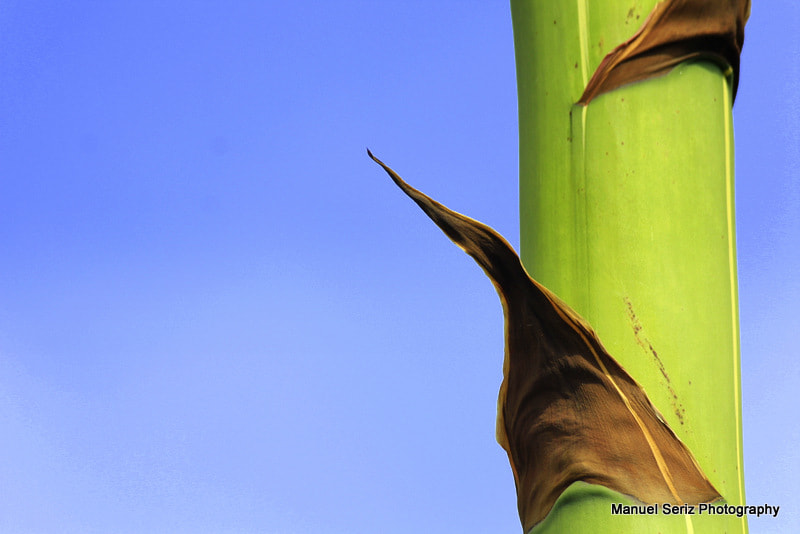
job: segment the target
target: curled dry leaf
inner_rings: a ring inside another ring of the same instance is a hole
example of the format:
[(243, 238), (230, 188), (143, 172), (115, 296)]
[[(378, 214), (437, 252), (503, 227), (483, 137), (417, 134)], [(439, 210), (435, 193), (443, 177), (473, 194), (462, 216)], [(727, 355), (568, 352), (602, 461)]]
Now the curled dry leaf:
[(488, 226), (451, 210), (410, 186), (370, 152), (370, 157), (383, 167), (392, 179), (457, 245), (474, 258), (495, 285), (504, 309), (506, 346), (502, 382), (498, 399), (497, 440), (507, 452), (515, 480), (520, 518), (526, 532), (545, 517), (563, 491), (575, 481), (602, 485), (646, 503), (697, 503), (713, 501), (722, 498), (703, 473), (688, 449), (675, 435), (649, 400), (643, 389), (606, 351), (589, 325), (556, 296), (528, 275), (515, 251), (500, 235)]
[(657, 4), (636, 34), (606, 55), (587, 85), (579, 103), (587, 104), (597, 96), (626, 84), (664, 74), (683, 61), (694, 59), (709, 59), (721, 65), (726, 69), (731, 68), (733, 73), (733, 93), (734, 99), (738, 85), (740, 55), (744, 39), (744, 27), (750, 12), (750, 0), (666, 0)]

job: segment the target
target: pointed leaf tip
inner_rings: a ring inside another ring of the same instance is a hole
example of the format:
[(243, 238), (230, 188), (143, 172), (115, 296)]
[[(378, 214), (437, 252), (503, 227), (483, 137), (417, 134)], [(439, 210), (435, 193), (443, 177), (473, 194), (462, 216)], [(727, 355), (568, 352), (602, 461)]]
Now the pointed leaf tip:
[(391, 169), (370, 153), (402, 190), (417, 203), (442, 231), (482, 267), (497, 289), (505, 315), (505, 358), (498, 402), (497, 439), (508, 455), (516, 485), (520, 518), (526, 532), (545, 518), (563, 491), (576, 481), (599, 484), (647, 503), (691, 503), (712, 502), (722, 497), (706, 477), (688, 449), (662, 419), (642, 388), (605, 349), (588, 323), (552, 293), (529, 276), (513, 248), (495, 231), (486, 225), (451, 210), (410, 186)]

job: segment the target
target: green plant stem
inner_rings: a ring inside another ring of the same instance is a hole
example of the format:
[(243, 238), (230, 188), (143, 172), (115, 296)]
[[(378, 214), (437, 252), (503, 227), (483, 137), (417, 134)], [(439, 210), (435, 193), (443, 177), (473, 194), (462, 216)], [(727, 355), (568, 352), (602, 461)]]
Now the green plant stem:
[[(610, 50), (630, 37), (642, 23), (656, 1), (555, 2), (512, 0), (519, 100), (521, 257), (530, 274), (568, 303), (591, 324), (609, 351), (641, 385), (674, 432), (690, 449), (711, 482), (730, 504), (744, 504), (733, 178), (733, 138), (730, 81), (717, 65), (706, 62), (682, 64), (666, 76), (626, 86), (596, 98), (587, 106), (575, 105), (595, 68)], [(577, 483), (563, 494), (548, 518), (532, 531), (538, 532), (747, 532), (746, 517), (701, 515), (611, 516), (611, 501), (630, 502), (602, 487)]]

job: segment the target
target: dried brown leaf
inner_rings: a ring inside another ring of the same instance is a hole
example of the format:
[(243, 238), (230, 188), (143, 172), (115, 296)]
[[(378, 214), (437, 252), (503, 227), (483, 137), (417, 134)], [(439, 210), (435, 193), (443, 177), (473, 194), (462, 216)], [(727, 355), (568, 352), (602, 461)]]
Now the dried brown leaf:
[(744, 27), (750, 12), (750, 0), (666, 0), (657, 4), (636, 34), (606, 55), (587, 85), (578, 103), (587, 104), (597, 96), (626, 84), (664, 74), (683, 61), (694, 59), (709, 59), (721, 65), (724, 69), (731, 68), (733, 73), (733, 95), (735, 99), (738, 86), (740, 56), (744, 39)]
[(721, 497), (704, 474), (685, 445), (676, 437), (635, 380), (608, 354), (589, 325), (563, 302), (528, 275), (515, 251), (500, 235), (488, 226), (451, 210), (410, 186), (370, 152), (370, 157), (382, 166), (396, 184), (461, 248), (481, 266), (496, 287), (504, 309), (506, 348), (498, 403), (497, 440), (508, 454), (516, 485), (520, 518), (526, 532), (546, 516), (561, 493), (573, 482), (580, 481), (602, 485), (646, 503), (695, 503), (715, 501)]

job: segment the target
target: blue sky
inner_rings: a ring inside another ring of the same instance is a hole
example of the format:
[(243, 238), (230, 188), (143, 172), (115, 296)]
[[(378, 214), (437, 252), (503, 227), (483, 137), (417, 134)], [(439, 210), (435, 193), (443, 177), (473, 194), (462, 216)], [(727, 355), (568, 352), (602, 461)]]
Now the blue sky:
[[(491, 225), (518, 245), (516, 94), (510, 14), (507, 2), (402, 1), (305, 3), (277, 2), (4, 2), (0, 7), (0, 321), (0, 531), (15, 533), (167, 532), (218, 533), (519, 532), (513, 482), (504, 452), (494, 441), (495, 402), (501, 376), (503, 341), (501, 308), (493, 288), (477, 266), (441, 234), (365, 155), (367, 146), (413, 184), (453, 208)], [(800, 134), (800, 6), (786, 0), (755, 5), (747, 30), (735, 119), (746, 487), (748, 503), (781, 505), (779, 519), (751, 520), (751, 532), (800, 531), (797, 393), (800, 371), (796, 361), (800, 286)]]

